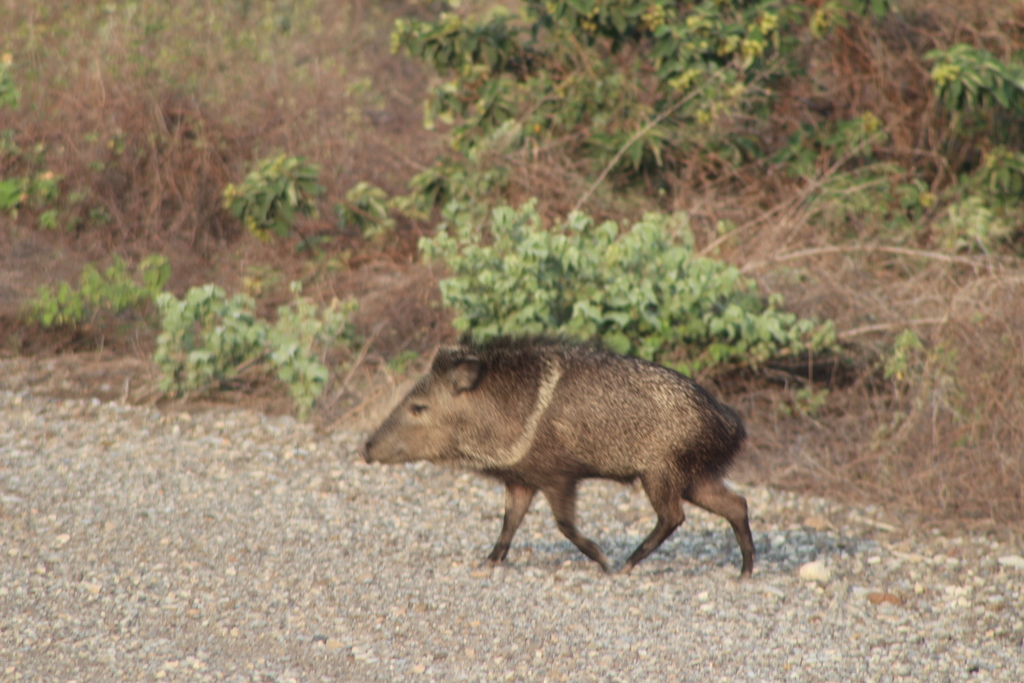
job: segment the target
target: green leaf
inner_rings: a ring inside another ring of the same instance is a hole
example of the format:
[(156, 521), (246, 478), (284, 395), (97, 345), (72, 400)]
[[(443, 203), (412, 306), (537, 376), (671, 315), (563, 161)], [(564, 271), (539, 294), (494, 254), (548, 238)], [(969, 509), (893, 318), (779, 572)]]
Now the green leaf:
[(603, 335), (603, 340), (610, 350), (620, 354), (627, 354), (630, 350), (632, 346), (630, 338), (621, 332), (610, 332)]

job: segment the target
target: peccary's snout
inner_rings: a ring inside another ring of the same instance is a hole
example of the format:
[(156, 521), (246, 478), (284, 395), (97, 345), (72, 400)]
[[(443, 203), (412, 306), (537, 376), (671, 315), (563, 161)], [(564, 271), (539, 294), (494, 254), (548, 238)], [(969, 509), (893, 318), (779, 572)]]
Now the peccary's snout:
[(369, 438), (358, 451), (361, 456), (365, 462), (370, 463), (372, 462), (370, 452), (374, 444), (373, 437)]

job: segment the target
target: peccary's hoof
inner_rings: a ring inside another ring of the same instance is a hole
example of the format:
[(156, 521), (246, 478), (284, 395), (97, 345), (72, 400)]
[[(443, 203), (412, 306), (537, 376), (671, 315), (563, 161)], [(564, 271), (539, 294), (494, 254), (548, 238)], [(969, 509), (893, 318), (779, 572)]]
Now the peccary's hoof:
[(507, 556), (509, 548), (508, 544), (504, 544), (498, 543), (484, 562), (490, 564), (490, 566), (494, 566), (503, 562)]
[(616, 573), (622, 576), (626, 576), (630, 575), (635, 565), (627, 563)]

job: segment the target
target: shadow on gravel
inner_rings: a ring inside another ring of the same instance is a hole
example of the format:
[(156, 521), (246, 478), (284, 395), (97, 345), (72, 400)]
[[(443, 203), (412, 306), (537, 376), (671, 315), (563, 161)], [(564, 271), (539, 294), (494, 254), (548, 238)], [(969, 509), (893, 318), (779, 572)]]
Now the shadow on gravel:
[[(791, 575), (804, 563), (827, 558), (843, 559), (876, 551), (878, 547), (877, 541), (835, 535), (834, 533), (802, 530), (786, 530), (754, 534), (756, 554), (755, 574)], [(712, 570), (733, 567), (738, 571), (741, 564), (741, 555), (731, 530), (722, 531), (678, 532), (636, 569), (637, 573), (661, 574), (676, 573), (699, 575)], [(567, 540), (538, 540), (513, 548), (505, 567), (513, 571), (531, 568), (555, 571), (565, 563), (585, 565), (592, 564)], [(594, 538), (611, 559), (616, 570), (634, 549), (639, 539)], [(478, 552), (482, 558), (486, 555), (486, 549), (482, 546)]]

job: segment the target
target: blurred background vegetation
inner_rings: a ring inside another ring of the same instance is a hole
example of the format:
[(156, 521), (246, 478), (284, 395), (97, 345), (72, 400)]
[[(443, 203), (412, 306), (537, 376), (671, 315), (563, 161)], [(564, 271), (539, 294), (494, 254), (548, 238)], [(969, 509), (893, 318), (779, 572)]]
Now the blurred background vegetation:
[(132, 400), (215, 399), (228, 393), (309, 416), (325, 426), (358, 424), (406, 373), (416, 375), (434, 347), (464, 331), (477, 335), (547, 331), (603, 339), (611, 348), (657, 360), (698, 378), (743, 412), (752, 441), (738, 478), (823, 494), (885, 503), (925, 518), (977, 523), (1024, 523), (1024, 5), (999, 1), (877, 0), (497, 0), (81, 2), (3, 0), (0, 34), (0, 330), (8, 356), (103, 352), (156, 359), (154, 378)]

